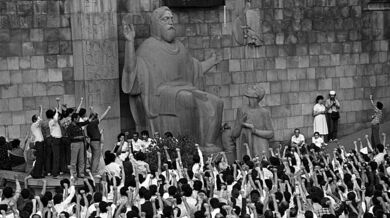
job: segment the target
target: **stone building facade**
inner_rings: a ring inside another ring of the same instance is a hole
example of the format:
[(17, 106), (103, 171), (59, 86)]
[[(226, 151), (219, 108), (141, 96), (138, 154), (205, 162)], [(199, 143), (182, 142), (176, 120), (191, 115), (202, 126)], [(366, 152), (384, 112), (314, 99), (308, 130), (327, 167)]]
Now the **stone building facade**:
[(56, 106), (56, 98), (60, 98), (62, 103), (72, 107), (78, 104), (81, 96), (85, 99), (84, 107), (94, 106), (96, 111), (102, 113), (108, 105), (112, 105), (112, 111), (102, 125), (109, 137), (105, 139), (110, 142), (116, 141), (116, 134), (120, 131), (119, 122), (119, 83), (117, 42), (116, 1), (62, 0), (27, 1), (17, 0), (5, 0), (0, 2), (0, 135), (8, 135), (10, 139), (22, 137), (29, 131), (32, 115), (38, 113), (39, 105), (42, 105), (45, 111)]
[[(236, 3), (243, 0), (226, 0), (226, 7), (174, 9), (178, 37), (191, 51), (194, 57), (203, 60), (214, 50), (223, 56), (224, 60), (207, 74), (202, 88), (221, 97), (225, 105), (223, 121), (230, 123), (235, 119), (236, 110), (246, 101), (243, 94), (248, 85), (261, 84), (268, 92), (263, 104), (271, 110), (275, 131), (275, 140), (285, 140), (291, 135), (293, 128), (299, 127), (305, 135), (312, 135), (312, 118), (311, 113), (315, 98), (319, 94), (326, 96), (329, 90), (335, 90), (342, 105), (340, 125), (340, 134), (347, 134), (366, 126), (372, 111), (367, 98), (371, 94), (385, 103), (385, 107), (390, 107), (390, 57), (389, 53), (390, 23), (390, 11), (368, 11), (367, 0), (252, 0), (250, 8), (259, 12), (260, 36), (264, 45), (256, 47), (238, 45), (232, 34)], [(25, 134), (30, 124), (31, 115), (37, 112), (38, 106), (53, 107), (58, 96), (69, 106), (74, 106), (82, 95), (86, 98), (86, 108), (93, 104), (100, 113), (110, 104), (113, 109), (108, 118), (102, 125), (109, 136), (109, 143), (113, 142), (119, 130), (132, 130), (134, 126), (129, 110), (127, 97), (120, 90), (120, 75), (123, 67), (124, 49), (124, 40), (121, 34), (121, 20), (126, 19), (135, 24), (137, 46), (149, 35), (149, 16), (152, 10), (163, 4), (162, 0), (45, 0), (41, 1), (3, 0), (0, 5), (0, 135), (8, 133), (10, 138), (17, 138)]]
[(0, 135), (4, 136), (7, 130), (10, 138), (17, 138), (25, 135), (29, 127), (28, 123), (31, 123), (31, 116), (38, 111), (40, 104), (46, 107), (56, 105), (56, 97), (60, 97), (70, 105), (74, 106), (75, 102), (73, 77), (74, 78), (71, 28), (70, 27), (70, 15), (65, 12), (61, 1), (20, 1), (6, 0), (0, 2), (0, 90), (1, 95), (0, 106)]
[[(368, 100), (370, 93), (383, 102), (387, 108), (390, 104), (390, 67), (389, 63), (390, 11), (368, 11), (368, 0), (251, 0), (251, 9), (258, 10), (260, 16), (261, 36), (265, 45), (258, 47), (241, 46), (236, 43), (232, 34), (235, 7), (239, 0), (226, 0), (226, 16), (222, 7), (202, 9), (196, 8), (185, 9), (181, 8), (174, 8), (177, 32), (181, 41), (190, 48), (193, 56), (201, 60), (207, 58), (213, 49), (223, 55), (224, 61), (204, 77), (204, 89), (223, 98), (225, 107), (223, 121), (230, 123), (235, 119), (236, 111), (246, 100), (243, 94), (248, 85), (261, 84), (268, 92), (263, 104), (271, 110), (275, 131), (275, 141), (284, 140), (290, 137), (296, 126), (306, 135), (311, 137), (313, 124), (312, 111), (316, 96), (321, 94), (326, 98), (330, 90), (335, 90), (342, 104), (339, 134), (348, 134), (359, 129), (367, 127), (372, 111)], [(119, 2), (118, 19), (129, 19), (129, 14), (135, 26), (139, 45), (149, 34), (149, 13), (163, 1), (153, 0), (124, 0)], [(122, 128), (131, 126), (129, 113), (121, 113)], [(124, 61), (123, 38), (119, 39), (120, 65)], [(121, 109), (127, 106), (126, 97), (121, 95)]]

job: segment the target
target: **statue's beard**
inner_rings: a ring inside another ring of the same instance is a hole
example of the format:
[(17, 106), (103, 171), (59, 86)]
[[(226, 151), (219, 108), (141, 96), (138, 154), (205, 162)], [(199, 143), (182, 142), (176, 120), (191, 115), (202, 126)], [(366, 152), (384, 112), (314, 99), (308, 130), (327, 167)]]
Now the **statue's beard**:
[(161, 31), (161, 38), (165, 41), (169, 43), (173, 42), (175, 38), (176, 34), (176, 31), (174, 27), (170, 27), (172, 28), (165, 29)]

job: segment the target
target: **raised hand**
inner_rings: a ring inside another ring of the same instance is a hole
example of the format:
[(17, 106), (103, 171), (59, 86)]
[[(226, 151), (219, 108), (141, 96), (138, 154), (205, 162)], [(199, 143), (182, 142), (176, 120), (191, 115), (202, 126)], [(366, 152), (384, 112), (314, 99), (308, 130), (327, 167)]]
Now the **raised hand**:
[(132, 24), (128, 24), (124, 21), (122, 21), (123, 30), (123, 34), (126, 39), (126, 40), (131, 41), (133, 41), (135, 37), (135, 33), (134, 26)]
[(221, 55), (217, 54), (214, 50), (211, 55), (210, 60), (215, 64), (219, 64), (222, 60), (222, 59)]

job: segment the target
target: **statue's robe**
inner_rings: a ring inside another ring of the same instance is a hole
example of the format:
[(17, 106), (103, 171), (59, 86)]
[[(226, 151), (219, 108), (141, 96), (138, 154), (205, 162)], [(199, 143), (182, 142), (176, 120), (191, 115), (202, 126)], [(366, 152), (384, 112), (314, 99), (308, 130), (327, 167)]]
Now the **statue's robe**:
[(217, 97), (208, 93), (199, 90), (195, 85), (198, 81), (203, 70), (200, 62), (192, 57), (182, 43), (176, 40), (173, 42), (176, 46), (175, 50), (168, 46), (168, 43), (159, 40), (153, 37), (150, 37), (142, 43), (136, 52), (136, 68), (134, 72), (126, 72), (130, 74), (129, 81), (125, 82), (124, 92), (130, 94), (130, 108), (134, 119), (137, 125), (137, 130), (140, 131), (144, 129), (161, 132), (171, 131), (175, 134), (189, 134), (199, 139), (199, 143), (212, 143), (219, 134), (222, 118), (223, 102)]
[(240, 118), (246, 115), (247, 117), (246, 123), (253, 124), (256, 130), (273, 130), (270, 112), (264, 108), (260, 107), (255, 108), (251, 108), (248, 106), (243, 106), (237, 110), (237, 114), (236, 119), (233, 130), (233, 137), (237, 139), (236, 144), (237, 158), (240, 158), (247, 153), (244, 143), (248, 143), (252, 157), (257, 155), (261, 158), (262, 153), (268, 154), (269, 146), (269, 138), (260, 137), (254, 133), (253, 134), (251, 129), (242, 127), (241, 120)]

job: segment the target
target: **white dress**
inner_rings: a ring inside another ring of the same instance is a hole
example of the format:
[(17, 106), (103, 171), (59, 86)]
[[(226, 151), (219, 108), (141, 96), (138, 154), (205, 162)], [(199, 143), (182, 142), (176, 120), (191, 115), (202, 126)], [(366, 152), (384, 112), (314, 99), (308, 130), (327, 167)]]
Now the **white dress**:
[[(314, 133), (318, 131), (320, 135), (327, 135), (328, 133), (328, 129), (327, 125), (326, 118), (325, 114), (320, 114), (314, 117), (313, 129)], [(316, 104), (313, 109), (314, 113), (319, 112), (325, 112), (325, 106), (320, 104)]]

